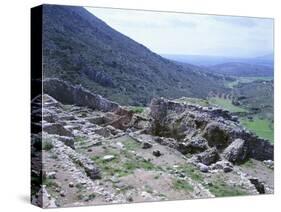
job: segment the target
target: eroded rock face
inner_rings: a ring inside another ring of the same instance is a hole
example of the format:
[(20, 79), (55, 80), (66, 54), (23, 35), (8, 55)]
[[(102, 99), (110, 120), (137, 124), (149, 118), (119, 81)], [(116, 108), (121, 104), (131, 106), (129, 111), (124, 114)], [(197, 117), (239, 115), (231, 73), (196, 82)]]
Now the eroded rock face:
[[(244, 158), (248, 157), (260, 160), (273, 160), (273, 146), (269, 141), (262, 139), (247, 131), (237, 122), (237, 118), (232, 116), (229, 112), (221, 109), (203, 107), (191, 104), (183, 104), (160, 98), (152, 100), (150, 107), (151, 110), (150, 115), (153, 119), (151, 123), (149, 132), (154, 135), (174, 139), (179, 143), (173, 146), (175, 146), (184, 154), (195, 151), (194, 146), (200, 147), (199, 143), (192, 140), (195, 137), (200, 136), (206, 139), (208, 144), (206, 149), (205, 145), (201, 146), (201, 150), (207, 149), (214, 146), (221, 154), (229, 145), (227, 151), (226, 158), (229, 158), (231, 162), (240, 161)], [(244, 140), (243, 148), (240, 149), (241, 142), (235, 140), (240, 139)], [(231, 146), (229, 146), (233, 141), (237, 141)], [(201, 152), (198, 148), (196, 152)], [(188, 141), (189, 138), (192, 141)]]
[(92, 93), (88, 90), (78, 85), (74, 86), (65, 81), (58, 79), (54, 78), (50, 78), (43, 81), (43, 86), (44, 92), (50, 95), (56, 99), (57, 100), (65, 104), (70, 104), (89, 107), (89, 108), (96, 109), (103, 111), (113, 111), (119, 108), (119, 105), (104, 98), (99, 95)]

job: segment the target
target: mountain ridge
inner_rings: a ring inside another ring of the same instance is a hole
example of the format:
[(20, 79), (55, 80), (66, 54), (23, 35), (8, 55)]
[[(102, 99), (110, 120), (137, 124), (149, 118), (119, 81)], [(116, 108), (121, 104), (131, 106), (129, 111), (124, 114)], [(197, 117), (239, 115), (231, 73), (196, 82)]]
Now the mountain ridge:
[(85, 87), (121, 104), (138, 105), (146, 105), (153, 97), (162, 96), (168, 98), (177, 98), (183, 96), (191, 96), (203, 98), (207, 97), (209, 92), (215, 90), (221, 90), (225, 89), (222, 82), (219, 82), (217, 78), (209, 76), (199, 70), (194, 71), (193, 67), (182, 66), (164, 58), (151, 51), (147, 48), (115, 30), (83, 8), (79, 7), (45, 5), (43, 8), (45, 18), (43, 24), (44, 36), (43, 43), (44, 77), (56, 77), (61, 78), (75, 84), (81, 84)]

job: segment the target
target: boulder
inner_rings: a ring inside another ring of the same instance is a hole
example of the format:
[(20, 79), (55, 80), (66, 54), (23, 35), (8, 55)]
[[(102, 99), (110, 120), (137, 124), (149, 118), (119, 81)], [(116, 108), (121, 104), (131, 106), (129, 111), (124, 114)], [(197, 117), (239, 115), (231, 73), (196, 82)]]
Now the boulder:
[(105, 160), (106, 162), (111, 161), (115, 159), (115, 156), (113, 155), (106, 155), (102, 158), (104, 162)]
[(249, 178), (249, 180), (255, 187), (260, 194), (265, 194), (265, 188), (263, 183), (261, 182), (256, 178)]
[(74, 183), (73, 182), (69, 182), (69, 186), (70, 188), (74, 187)]
[(144, 141), (142, 144), (142, 149), (148, 149), (152, 147), (152, 144), (148, 142)]
[(220, 157), (216, 148), (212, 147), (214, 148), (211, 148), (207, 150), (206, 151), (199, 154), (197, 156), (198, 161), (206, 165), (209, 165), (216, 162), (220, 159)]
[(56, 172), (48, 172), (47, 174), (46, 172), (46, 177), (50, 179), (56, 179)]
[(99, 168), (92, 164), (83, 164), (84, 169), (86, 173), (92, 180), (101, 179), (101, 174)]
[(209, 167), (206, 165), (202, 163), (198, 163), (197, 166), (200, 171), (205, 173), (209, 171)]
[(247, 155), (247, 149), (245, 143), (245, 141), (241, 139), (236, 139), (225, 149), (223, 153), (223, 157), (229, 161), (235, 163), (239, 163), (245, 160)]
[(96, 129), (93, 131), (99, 135), (103, 136), (104, 137), (108, 137), (112, 136), (111, 131), (111, 130), (105, 127), (101, 127)]
[(274, 169), (274, 161), (270, 160), (264, 160), (263, 162), (268, 168), (273, 169)]
[(191, 153), (191, 154), (198, 153), (205, 151), (208, 147), (208, 145), (207, 140), (202, 137), (198, 136), (197, 137), (193, 137), (190, 139), (186, 138), (183, 142), (179, 143), (179, 147), (178, 150), (184, 154)]
[(223, 161), (218, 161), (215, 163), (211, 165), (211, 169), (216, 170), (216, 169), (223, 170), (225, 173), (230, 172), (233, 170), (233, 166), (229, 161), (221, 160)]
[(163, 154), (158, 150), (154, 150), (153, 153), (154, 156), (159, 157)]

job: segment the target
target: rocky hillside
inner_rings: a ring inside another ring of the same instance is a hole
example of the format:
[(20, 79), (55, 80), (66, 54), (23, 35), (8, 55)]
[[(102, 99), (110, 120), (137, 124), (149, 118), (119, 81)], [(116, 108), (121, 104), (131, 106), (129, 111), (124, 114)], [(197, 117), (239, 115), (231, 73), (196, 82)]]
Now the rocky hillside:
[(225, 90), (222, 80), (210, 75), (203, 74), (198, 67), (196, 69), (192, 66), (187, 65), (183, 66), (166, 59), (152, 52), (147, 48), (113, 29), (105, 23), (81, 7), (60, 6), (50, 5), (43, 5), (44, 18), (43, 29), (43, 69), (44, 77), (57, 77), (75, 84), (80, 84), (90, 90), (100, 94), (109, 99), (124, 105), (147, 105), (153, 97), (162, 96), (168, 98), (178, 98), (183, 96), (206, 97), (210, 91)]
[[(273, 193), (273, 145), (266, 141), (255, 136), (241, 127), (236, 117), (232, 116), (228, 111), (212, 107), (203, 107), (196, 105), (179, 103), (161, 98), (153, 99), (149, 107), (141, 111), (130, 110), (130, 107), (123, 107), (85, 89), (80, 86), (74, 86), (61, 80), (53, 79), (44, 80), (43, 113), (39, 113), (34, 121), (42, 119), (43, 129), (43, 135), (34, 133), (32, 146), (33, 150), (32, 178), (35, 185), (38, 178), (43, 177), (43, 186), (33, 190), (33, 203), (48, 207), (70, 206), (167, 200), (220, 197), (226, 196)], [(35, 161), (42, 156), (43, 160), (43, 172), (40, 173), (40, 165)], [(36, 106), (40, 109), (41, 104), (34, 99), (33, 103), (35, 112)], [(42, 155), (35, 149), (40, 150), (41, 135), (43, 148)], [(70, 100), (67, 96), (75, 98)]]

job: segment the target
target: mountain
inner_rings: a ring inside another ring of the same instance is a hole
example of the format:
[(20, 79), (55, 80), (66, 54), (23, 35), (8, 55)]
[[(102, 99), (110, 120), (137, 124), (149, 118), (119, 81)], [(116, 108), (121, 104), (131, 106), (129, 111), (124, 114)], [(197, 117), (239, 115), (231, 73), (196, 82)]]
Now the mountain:
[(273, 76), (274, 68), (274, 58), (273, 54), (264, 55), (264, 56), (249, 58), (232, 58), (216, 56), (196, 55), (161, 55), (164, 57), (171, 60), (176, 62), (183, 63), (192, 64), (196, 66), (200, 66), (202, 71), (206, 71), (210, 73), (219, 74), (229, 75), (233, 76), (250, 77)]
[(112, 100), (124, 105), (144, 105), (150, 102), (153, 97), (162, 96), (168, 98), (175, 98), (186, 96), (203, 98), (207, 96), (210, 91), (224, 90), (223, 83), (214, 76), (201, 72), (199, 68), (194, 69), (194, 66), (177, 64), (154, 53), (144, 46), (115, 30), (83, 8), (79, 7), (47, 5), (43, 5), (43, 12), (44, 19), (43, 26), (43, 69), (45, 78), (60, 78), (75, 84), (80, 84), (90, 90), (100, 94)]
[(185, 63), (193, 64), (199, 66), (204, 66), (206, 67), (223, 63), (230, 62), (234, 62), (241, 61), (241, 59), (237, 58), (231, 58), (219, 56), (198, 55), (185, 55), (167, 54), (162, 54), (163, 57), (174, 61)]
[(246, 58), (228, 57), (219, 56), (199, 55), (186, 55), (166, 54), (161, 54), (162, 57), (175, 61), (185, 63), (193, 64), (199, 66), (203, 66), (207, 67), (226, 63), (233, 63), (235, 62), (240, 63), (244, 63), (256, 65), (262, 65), (266, 66), (273, 67), (274, 59), (274, 57), (273, 52), (272, 54), (262, 55), (264, 56)]
[(259, 57), (253, 58), (253, 62), (254, 61), (258, 64), (263, 65), (267, 65), (273, 67), (274, 65), (274, 54), (272, 53), (270, 54), (264, 55)]
[(213, 73), (229, 75), (233, 76), (246, 77), (266, 77), (273, 76), (273, 68), (265, 65), (258, 65), (246, 63), (232, 62), (228, 62), (230, 63), (225, 63), (208, 67), (209, 70)]

